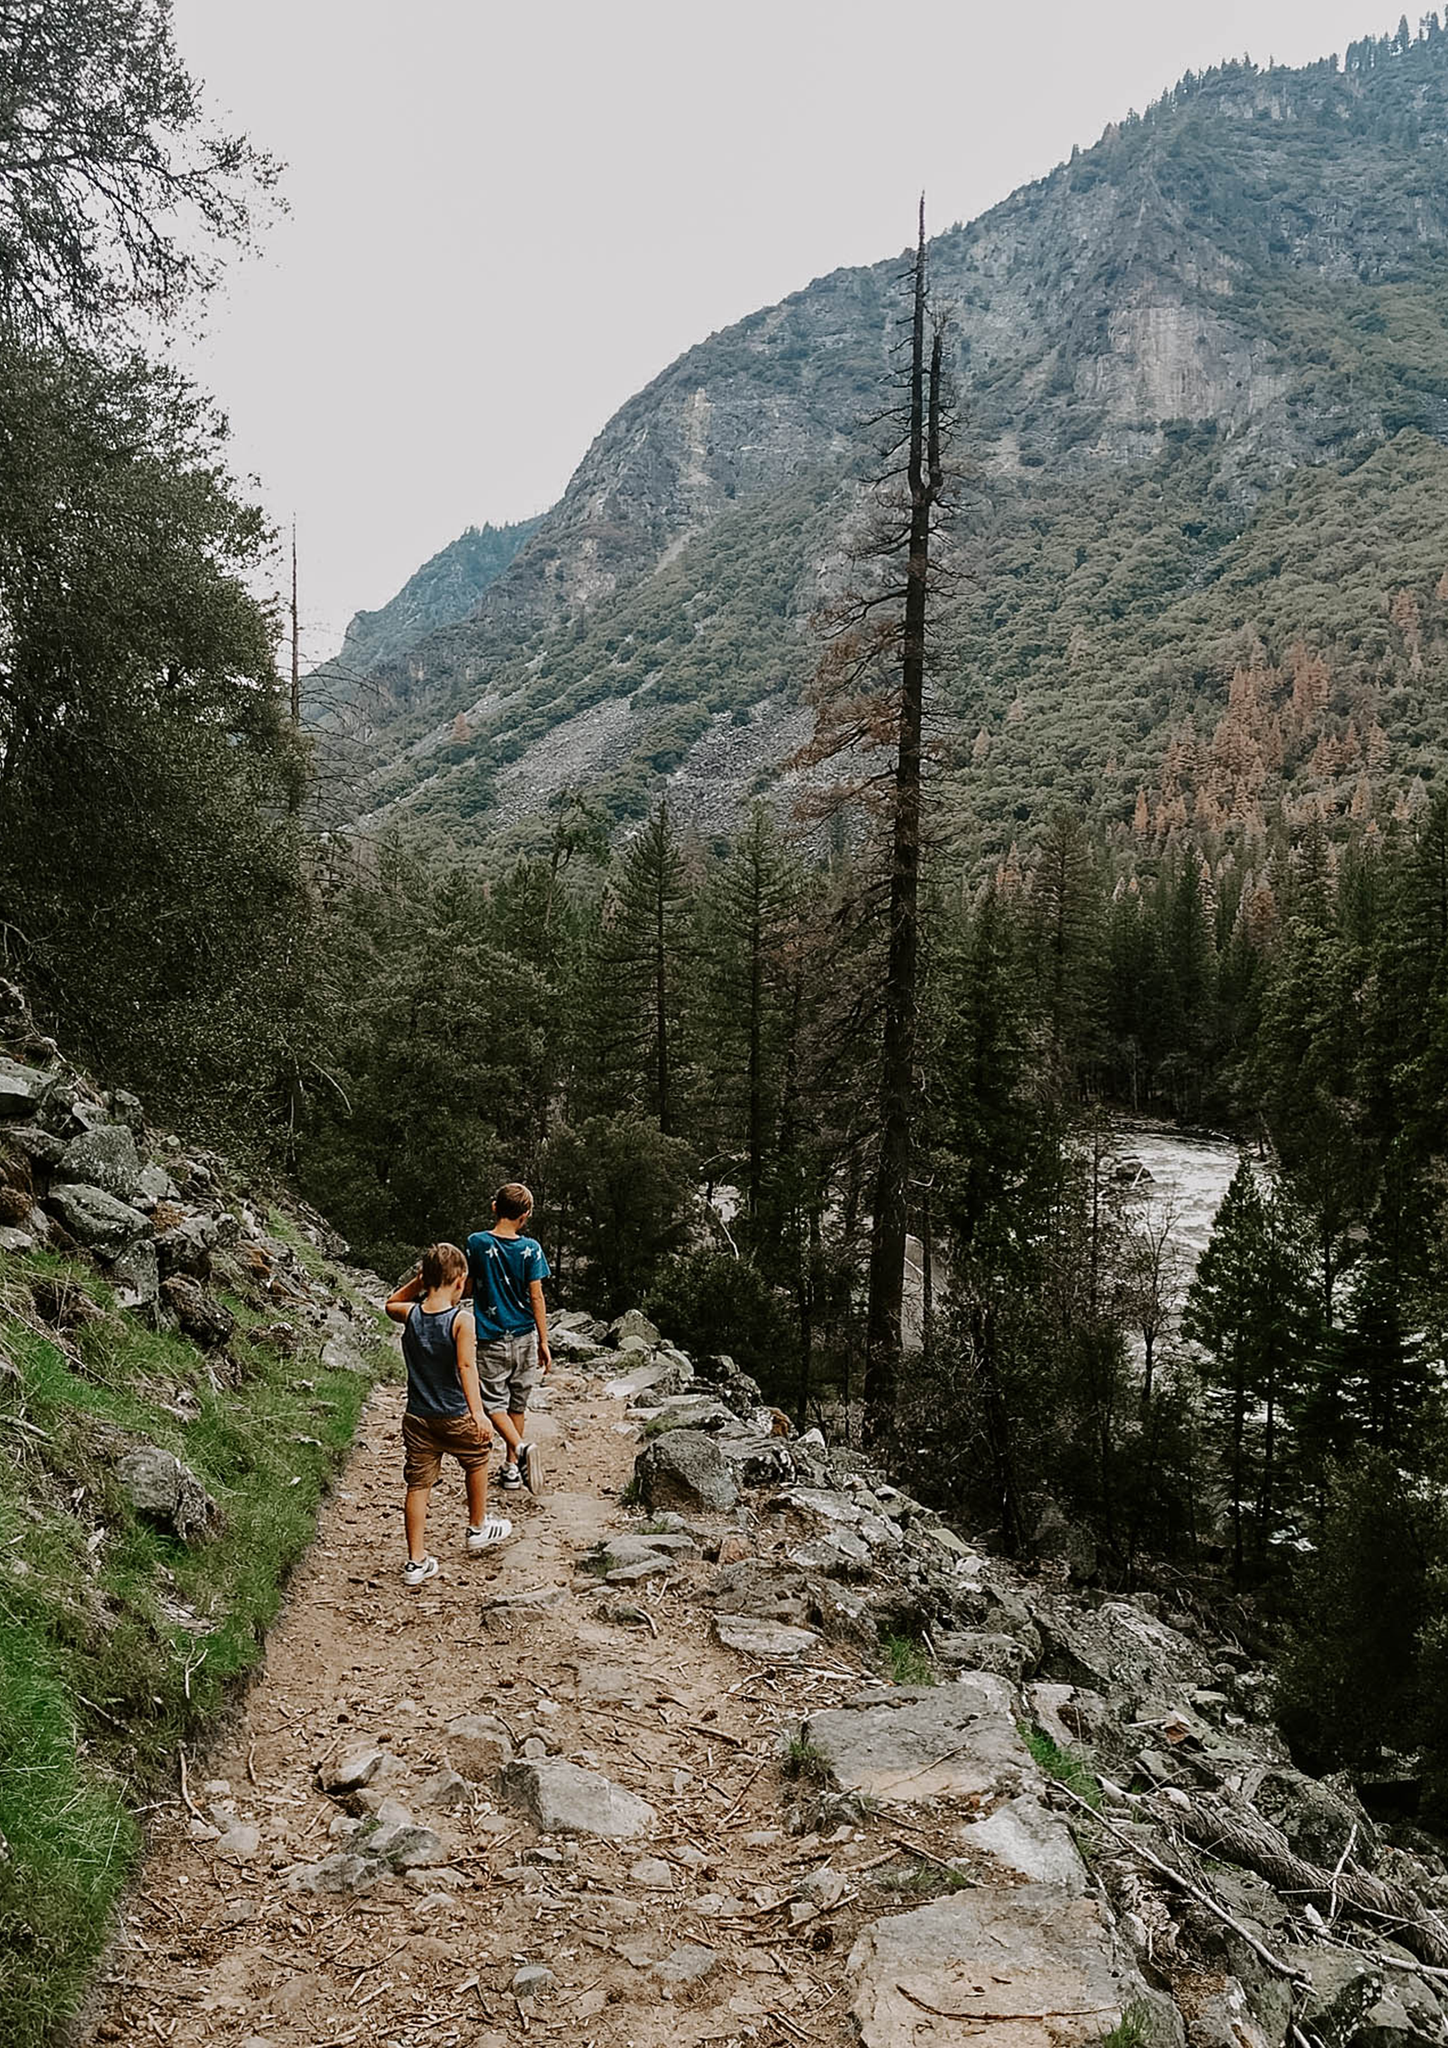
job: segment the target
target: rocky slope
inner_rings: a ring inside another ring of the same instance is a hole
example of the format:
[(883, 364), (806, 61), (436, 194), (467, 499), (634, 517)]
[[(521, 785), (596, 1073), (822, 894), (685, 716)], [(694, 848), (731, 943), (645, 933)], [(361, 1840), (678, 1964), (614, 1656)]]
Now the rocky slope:
[[(1357, 46), (1348, 64), (1263, 72), (1244, 64), (1185, 81), (1160, 103), (979, 219), (931, 243), (934, 288), (954, 312), (955, 368), (964, 408), (961, 550), (970, 572), (941, 660), (940, 707), (974, 748), (961, 796), (1000, 837), (1066, 789), (1127, 819), (1140, 790), (1161, 795), (1164, 755), (1183, 718), (1216, 722), (1242, 663), (1274, 677), (1303, 638), (1327, 659), (1332, 681), (1302, 761), (1269, 762), (1250, 802), (1271, 802), (1282, 787), (1345, 810), (1360, 771), (1400, 783), (1441, 758), (1445, 738), (1430, 682), (1442, 653), (1438, 619), (1422, 622), (1443, 567), (1420, 519), (1399, 528), (1353, 482), (1365, 459), (1404, 436), (1436, 509), (1448, 504), (1448, 379), (1441, 369), (1448, 311), (1448, 39), (1435, 28), (1415, 42)], [(624, 817), (665, 785), (706, 826), (727, 825), (753, 787), (774, 780), (801, 730), (796, 693), (814, 658), (806, 620), (833, 583), (874, 437), (859, 421), (877, 409), (899, 331), (898, 260), (830, 276), (691, 349), (608, 422), (553, 510), (472, 612), (369, 669), (369, 700), (354, 722), (370, 765), (353, 793), (356, 812), (447, 834), (525, 820), (563, 779), (596, 787)], [(1294, 485), (1324, 467), (1344, 485), (1331, 508)], [(1357, 720), (1352, 762), (1314, 757)], [(1356, 529), (1362, 547), (1315, 570), (1316, 558)], [(1370, 760), (1361, 733), (1371, 716), (1387, 747)], [(1393, 612), (1402, 591), (1417, 618)]]

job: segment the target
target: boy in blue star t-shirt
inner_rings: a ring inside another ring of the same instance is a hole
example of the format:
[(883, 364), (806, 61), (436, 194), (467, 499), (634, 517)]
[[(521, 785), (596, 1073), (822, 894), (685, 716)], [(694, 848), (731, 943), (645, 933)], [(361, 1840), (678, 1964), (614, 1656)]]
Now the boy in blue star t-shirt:
[(523, 1228), (531, 1216), (534, 1201), (527, 1186), (513, 1181), (501, 1187), (493, 1199), (493, 1228), (469, 1235), (466, 1250), (477, 1337), (477, 1365), (484, 1407), (508, 1450), (499, 1478), (500, 1486), (513, 1489), (524, 1483), (536, 1494), (541, 1491), (542, 1475), (536, 1444), (523, 1436), (529, 1395), (552, 1366), (542, 1282), (551, 1272), (542, 1248)]

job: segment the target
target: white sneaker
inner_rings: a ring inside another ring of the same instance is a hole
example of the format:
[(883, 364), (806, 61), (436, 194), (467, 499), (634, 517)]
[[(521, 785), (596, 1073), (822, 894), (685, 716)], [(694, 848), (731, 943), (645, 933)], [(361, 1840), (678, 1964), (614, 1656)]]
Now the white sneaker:
[(481, 1527), (468, 1527), (465, 1546), (470, 1554), (476, 1554), (502, 1543), (512, 1534), (512, 1522), (505, 1517), (488, 1515)]
[(512, 1490), (521, 1486), (522, 1480), (517, 1463), (510, 1460), (502, 1466), (497, 1476), (497, 1483), (505, 1489)]
[(402, 1575), (404, 1585), (409, 1588), (417, 1588), (439, 1572), (440, 1568), (438, 1560), (430, 1554), (419, 1561), (409, 1560), (403, 1568)]

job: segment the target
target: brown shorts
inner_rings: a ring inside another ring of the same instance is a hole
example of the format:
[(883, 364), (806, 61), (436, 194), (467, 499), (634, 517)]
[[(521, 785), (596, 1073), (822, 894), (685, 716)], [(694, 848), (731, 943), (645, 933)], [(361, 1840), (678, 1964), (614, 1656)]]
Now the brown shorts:
[(444, 1454), (456, 1458), (465, 1472), (488, 1464), (491, 1447), (491, 1432), (484, 1426), (480, 1427), (467, 1413), (457, 1417), (420, 1416), (409, 1412), (403, 1416), (404, 1478), (407, 1487), (429, 1487), (437, 1481)]

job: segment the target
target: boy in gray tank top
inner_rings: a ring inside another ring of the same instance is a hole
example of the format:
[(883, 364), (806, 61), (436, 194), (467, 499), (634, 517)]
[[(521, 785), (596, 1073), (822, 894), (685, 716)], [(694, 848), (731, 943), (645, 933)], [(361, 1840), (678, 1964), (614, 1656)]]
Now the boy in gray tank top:
[(408, 1556), (402, 1574), (405, 1586), (416, 1588), (439, 1571), (439, 1562), (425, 1550), (426, 1519), (431, 1489), (438, 1478), (444, 1454), (456, 1458), (463, 1469), (469, 1510), (466, 1550), (475, 1554), (505, 1540), (513, 1532), (510, 1520), (486, 1513), (491, 1434), (478, 1383), (475, 1324), (472, 1310), (461, 1306), (469, 1269), (464, 1254), (451, 1243), (437, 1243), (423, 1252), (418, 1274), (388, 1297), (385, 1313), (403, 1326), (402, 1344), (409, 1382), (403, 1425), (406, 1533)]

